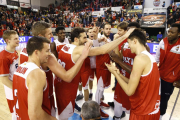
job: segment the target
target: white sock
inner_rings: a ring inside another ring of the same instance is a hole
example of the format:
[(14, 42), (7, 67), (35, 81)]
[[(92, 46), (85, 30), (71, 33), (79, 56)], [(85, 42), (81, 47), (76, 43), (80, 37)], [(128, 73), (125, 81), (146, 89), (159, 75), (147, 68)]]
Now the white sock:
[(163, 115), (160, 115), (160, 119), (158, 120), (162, 120)]
[[(122, 107), (118, 102), (114, 100), (114, 116), (119, 117), (121, 117), (122, 113), (123, 112)], [(120, 120), (120, 118), (116, 118), (115, 120)]]
[(82, 91), (79, 91), (79, 94), (82, 95), (83, 95)]
[(92, 93), (92, 89), (90, 89), (89, 92)]

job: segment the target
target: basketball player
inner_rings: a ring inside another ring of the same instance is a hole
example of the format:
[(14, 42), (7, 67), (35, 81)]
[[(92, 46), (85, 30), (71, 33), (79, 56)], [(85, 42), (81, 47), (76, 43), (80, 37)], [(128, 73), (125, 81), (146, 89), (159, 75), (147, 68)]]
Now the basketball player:
[[(180, 55), (180, 24), (174, 23), (176, 24), (172, 24), (171, 27), (168, 32), (168, 36), (166, 37), (162, 40), (161, 41), (158, 47), (156, 54), (156, 62), (159, 63), (159, 68), (161, 80), (161, 98), (160, 111), (160, 115), (161, 115), (160, 119), (162, 119), (162, 117), (166, 112), (168, 101), (173, 92), (174, 88), (176, 85), (177, 81), (180, 80), (180, 59), (179, 61)], [(174, 82), (174, 86), (173, 85)]]
[[(77, 74), (75, 78), (73, 79), (71, 83), (69, 83), (65, 82), (60, 79), (59, 80), (55, 87), (56, 98), (58, 110), (58, 119), (67, 119), (73, 115), (74, 109), (75, 100), (77, 92), (80, 76), (80, 74)], [(74, 28), (71, 33), (71, 40), (72, 42), (73, 43), (64, 45), (59, 53), (58, 58), (59, 63), (63, 65), (66, 70), (68, 70), (73, 66), (74, 66), (82, 53), (82, 50), (84, 47), (85, 42), (87, 42), (87, 37), (84, 29), (82, 28)], [(132, 28), (131, 30), (126, 33), (128, 34), (126, 34), (117, 40), (110, 43), (106, 44), (101, 47), (97, 47), (91, 48), (89, 53), (88, 56), (93, 56), (101, 54), (104, 54), (111, 51), (113, 49), (129, 35), (133, 30)], [(108, 117), (103, 115), (105, 114), (101, 114), (102, 117)]]
[[(101, 106), (106, 108), (110, 107), (110, 106), (102, 101), (103, 93), (104, 93), (104, 89), (108, 88), (110, 85), (111, 78), (111, 74), (108, 70), (104, 63), (110, 63), (110, 58), (108, 54), (102, 54), (104, 55), (100, 55), (96, 56), (96, 70), (97, 84), (97, 88), (95, 98), (96, 102)], [(99, 37), (105, 37), (107, 40), (107, 42), (111, 42), (110, 36), (111, 30), (111, 25), (109, 23), (105, 23), (107, 24), (104, 24), (103, 31), (103, 35)], [(102, 113), (105, 117), (109, 117), (109, 115), (104, 113), (101, 110), (101, 115)], [(97, 44), (99, 44), (99, 46), (101, 46), (105, 44), (105, 42), (101, 42)]]
[[(41, 66), (46, 73), (46, 75), (49, 85), (49, 89), (50, 93), (49, 94), (51, 102), (52, 111), (52, 116), (55, 116), (54, 96), (53, 95), (53, 77), (52, 72), (57, 76), (63, 80), (67, 82), (71, 82), (72, 80), (76, 75), (80, 69), (84, 60), (87, 56), (84, 56), (88, 54), (86, 54), (86, 50), (84, 49), (83, 53), (84, 52), (75, 65), (68, 71), (67, 71), (58, 63), (57, 59), (54, 55), (50, 55), (47, 63), (46, 63), (42, 65)], [(36, 22), (32, 27), (32, 32), (34, 36), (40, 36), (45, 37), (50, 41), (53, 36), (52, 34), (51, 25), (45, 22), (39, 21), (41, 22)], [(28, 58), (28, 55), (25, 47), (20, 53), (20, 64), (27, 62)]]
[(41, 65), (48, 62), (48, 58), (51, 53), (50, 52), (50, 42), (47, 38), (41, 37), (33, 37), (31, 38), (30, 38), (27, 44), (28, 61), (24, 63), (19, 66), (14, 74), (13, 79), (13, 94), (14, 102), (15, 106), (16, 116), (18, 120), (31, 120), (35, 119), (44, 120), (56, 120), (56, 118), (51, 116), (51, 108), (49, 96), (49, 86), (48, 81), (47, 81), (45, 72), (41, 69), (40, 70)]
[(136, 54), (136, 56), (134, 59), (133, 64), (133, 68), (129, 79), (121, 74), (120, 75), (119, 69), (116, 68), (112, 63), (110, 64), (106, 64), (106, 65), (111, 72), (113, 74), (114, 74), (118, 81), (118, 82), (124, 91), (129, 97), (131, 105), (130, 118), (130, 120), (159, 120), (160, 114), (159, 108), (160, 102), (160, 95), (159, 91), (160, 87), (160, 77), (157, 65), (154, 58), (146, 49), (146, 39), (145, 34), (141, 31), (137, 29), (132, 32), (128, 39), (129, 46), (131, 50), (131, 52)]
[(69, 44), (70, 43), (68, 39), (66, 38), (65, 37), (65, 30), (64, 26), (59, 26), (61, 27), (57, 27), (56, 30), (55, 28), (56, 34), (58, 37), (58, 39), (54, 40), (51, 44), (51, 51), (58, 59), (58, 53), (57, 55), (58, 51), (60, 51), (62, 45), (67, 44)]
[(15, 120), (14, 101), (13, 97), (12, 88), (13, 75), (18, 66), (18, 54), (16, 50), (15, 50), (18, 45), (19, 47), (19, 37), (16, 31), (12, 30), (5, 30), (3, 34), (3, 38), (7, 45), (5, 49), (6, 50), (1, 51), (0, 54), (0, 79), (3, 84), (4, 84), (4, 88), (6, 97), (10, 111), (12, 114), (12, 120)]
[[(81, 73), (82, 71), (81, 76), (81, 82), (79, 84), (79, 88), (78, 86), (79, 91), (79, 95), (76, 97), (76, 101), (81, 100), (83, 97), (82, 91), (82, 87), (83, 87), (84, 93), (84, 99), (85, 101), (92, 100), (93, 93), (92, 92), (93, 83), (95, 70), (96, 70), (96, 56), (89, 56), (91, 57), (87, 57), (84, 63), (84, 68), (82, 68)], [(94, 41), (92, 40), (97, 39), (98, 31), (97, 27), (95, 25), (94, 28), (89, 28), (87, 32), (88, 38), (89, 40)], [(88, 90), (88, 86), (89, 84), (89, 89), (91, 90)]]

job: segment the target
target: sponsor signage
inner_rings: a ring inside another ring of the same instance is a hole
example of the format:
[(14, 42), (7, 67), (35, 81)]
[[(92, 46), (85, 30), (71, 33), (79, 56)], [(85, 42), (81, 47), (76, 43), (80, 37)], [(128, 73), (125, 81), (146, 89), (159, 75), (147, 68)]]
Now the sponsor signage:
[(19, 6), (19, 2), (17, 1), (7, 0), (7, 5), (16, 6), (20, 7)]
[(142, 5), (134, 5), (134, 9), (142, 9)]
[(138, 13), (136, 14), (142, 13), (142, 10), (141, 10), (129, 9), (131, 10), (126, 10), (127, 14), (131, 14)]
[(169, 7), (170, 3), (171, 5), (171, 0), (145, 0), (144, 7), (145, 8), (157, 8), (155, 7), (165, 8)]
[(162, 13), (153, 13), (151, 14), (144, 14), (144, 15), (142, 19), (141, 27), (147, 27), (158, 28), (156, 27), (161, 28), (165, 28), (166, 24), (166, 14)]
[(24, 3), (20, 3), (20, 7), (25, 8), (30, 8), (32, 6), (30, 4)]

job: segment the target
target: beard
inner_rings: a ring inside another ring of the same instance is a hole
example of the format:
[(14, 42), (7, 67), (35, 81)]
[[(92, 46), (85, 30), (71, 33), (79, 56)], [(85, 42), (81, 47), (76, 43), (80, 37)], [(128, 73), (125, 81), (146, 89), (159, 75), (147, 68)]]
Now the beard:
[(104, 36), (108, 38), (109, 38), (110, 34), (108, 36), (105, 32), (104, 35)]

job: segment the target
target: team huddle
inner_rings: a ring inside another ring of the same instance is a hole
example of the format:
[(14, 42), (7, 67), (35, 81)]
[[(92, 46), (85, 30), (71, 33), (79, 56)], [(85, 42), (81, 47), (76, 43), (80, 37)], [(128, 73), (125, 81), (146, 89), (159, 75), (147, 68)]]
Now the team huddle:
[[(84, 91), (84, 97), (85, 101), (91, 100), (89, 99), (90, 94), (87, 86), (92, 83), (95, 74), (97, 81), (97, 88), (95, 96), (95, 100), (101, 107), (108, 107), (110, 106), (102, 101), (104, 90), (110, 86), (111, 80), (111, 73), (115, 76), (118, 82), (114, 94), (114, 120), (120, 120), (123, 112), (130, 113), (130, 120), (160, 120), (166, 111), (169, 98), (173, 91), (176, 81), (180, 80), (180, 59), (180, 41), (179, 37), (180, 33), (180, 24), (173, 24), (168, 32), (168, 36), (161, 41), (155, 58), (149, 53), (149, 49), (146, 43), (146, 37), (140, 28), (140, 24), (133, 22), (129, 24), (125, 22), (120, 23), (117, 28), (117, 32), (114, 36), (113, 42), (110, 38), (111, 25), (106, 23), (103, 28), (103, 35), (98, 36), (99, 29), (95, 26), (94, 28), (89, 28), (87, 32), (82, 28), (74, 28), (71, 32), (71, 42), (65, 36), (65, 27), (60, 27), (56, 28), (56, 33), (59, 39), (50, 42), (53, 36), (50, 24), (45, 22), (36, 22), (32, 27), (32, 31), (33, 37), (29, 39), (26, 48), (22, 49), (19, 56), (15, 49), (19, 44), (19, 40), (16, 32), (12, 30), (4, 31), (3, 38), (7, 45), (5, 50), (0, 52), (0, 79), (4, 85), (5, 92), (10, 111), (12, 114), (12, 120), (27, 120), (31, 119), (48, 120), (66, 120), (73, 115), (75, 106), (76, 105), (75, 101), (79, 84), (82, 83), (82, 87)], [(100, 109), (101, 118), (107, 118), (110, 116)], [(55, 100), (57, 105), (57, 111), (55, 108)], [(54, 97), (53, 88), (54, 88), (56, 97)], [(167, 92), (171, 92), (167, 98)], [(112, 62), (116, 62), (116, 66), (112, 63)], [(157, 63), (159, 63), (159, 69), (157, 64)]]

